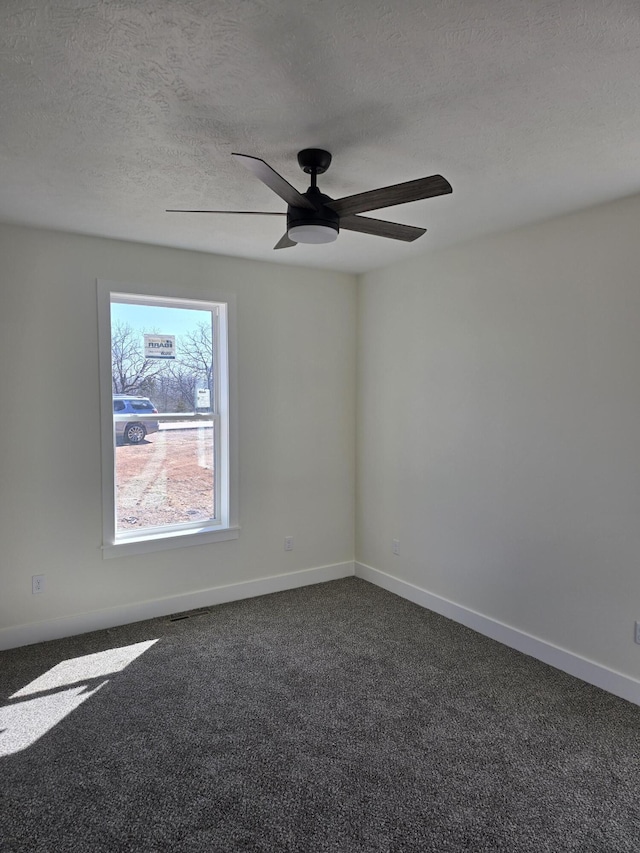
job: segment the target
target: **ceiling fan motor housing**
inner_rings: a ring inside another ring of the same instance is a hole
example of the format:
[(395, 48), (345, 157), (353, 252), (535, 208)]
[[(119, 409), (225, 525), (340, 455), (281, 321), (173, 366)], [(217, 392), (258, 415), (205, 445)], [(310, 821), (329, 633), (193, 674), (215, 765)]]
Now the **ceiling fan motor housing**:
[(304, 195), (317, 206), (316, 210), (301, 208), (289, 205), (287, 212), (287, 232), (292, 228), (303, 226), (316, 225), (324, 226), (335, 230), (336, 234), (339, 233), (339, 215), (335, 212), (326, 206), (325, 202), (333, 201), (330, 197), (321, 193), (316, 189), (310, 188)]

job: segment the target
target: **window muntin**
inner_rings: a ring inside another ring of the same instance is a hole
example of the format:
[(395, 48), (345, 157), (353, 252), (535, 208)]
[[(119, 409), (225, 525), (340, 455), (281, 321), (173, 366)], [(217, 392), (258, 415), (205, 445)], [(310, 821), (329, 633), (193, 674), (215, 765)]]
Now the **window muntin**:
[[(232, 493), (232, 432), (230, 398), (230, 301), (206, 302), (111, 289), (109, 282), (98, 282), (101, 335), (101, 388), (105, 408), (108, 388), (110, 420), (108, 435), (103, 436), (104, 554), (128, 553), (237, 537), (237, 495)], [(175, 335), (175, 358), (156, 363), (140, 357), (145, 335)], [(129, 326), (126, 344), (135, 343), (137, 362), (127, 365), (116, 357), (114, 343), (125, 319)], [(108, 428), (103, 417), (103, 433)]]

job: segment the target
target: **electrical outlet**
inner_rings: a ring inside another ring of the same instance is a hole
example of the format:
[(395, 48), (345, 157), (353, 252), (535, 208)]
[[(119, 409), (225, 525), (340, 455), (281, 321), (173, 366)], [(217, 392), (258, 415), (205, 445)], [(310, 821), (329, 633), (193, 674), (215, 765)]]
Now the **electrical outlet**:
[(640, 644), (640, 621), (636, 621), (635, 624), (635, 632), (634, 637), (635, 643)]
[(392, 552), (395, 556), (400, 554), (400, 543), (399, 539), (393, 539), (392, 542)]
[(285, 551), (289, 551), (293, 550), (294, 540), (293, 536), (287, 536), (284, 540), (284, 549)]
[(32, 578), (32, 594), (39, 594), (44, 592), (45, 586), (45, 575), (33, 575)]

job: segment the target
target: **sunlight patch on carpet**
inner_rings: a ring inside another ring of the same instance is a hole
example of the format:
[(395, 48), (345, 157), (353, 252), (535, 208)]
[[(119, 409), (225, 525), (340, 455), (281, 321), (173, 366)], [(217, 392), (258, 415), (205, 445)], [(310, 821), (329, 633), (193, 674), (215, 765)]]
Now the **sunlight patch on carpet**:
[[(9, 700), (20, 699), (37, 693), (42, 695), (0, 707), (0, 756), (10, 755), (25, 749), (34, 743), (80, 705), (100, 690), (110, 680), (103, 677), (120, 672), (158, 641), (150, 640), (62, 661), (12, 695)], [(97, 679), (104, 679), (90, 690)]]

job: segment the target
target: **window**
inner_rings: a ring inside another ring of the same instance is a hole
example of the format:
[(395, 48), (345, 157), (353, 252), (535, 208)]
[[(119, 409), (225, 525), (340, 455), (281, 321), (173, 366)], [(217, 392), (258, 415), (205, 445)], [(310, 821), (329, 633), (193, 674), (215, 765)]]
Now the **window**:
[(238, 537), (235, 451), (233, 302), (229, 297), (206, 301), (151, 293), (145, 287), (98, 281), (103, 482), (103, 554), (108, 557)]

